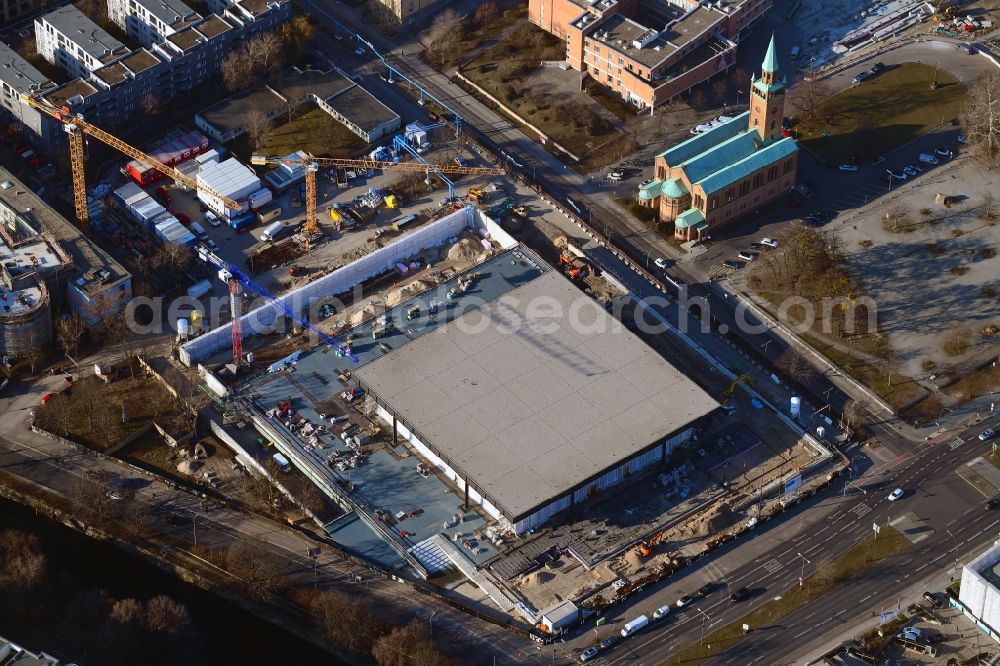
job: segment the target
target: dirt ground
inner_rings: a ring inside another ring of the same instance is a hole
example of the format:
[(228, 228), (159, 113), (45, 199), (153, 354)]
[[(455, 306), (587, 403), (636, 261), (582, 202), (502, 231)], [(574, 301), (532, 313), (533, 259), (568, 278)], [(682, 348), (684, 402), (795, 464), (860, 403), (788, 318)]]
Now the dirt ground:
[[(896, 195), (861, 210), (857, 216), (831, 226), (853, 272), (861, 277), (866, 292), (877, 302), (880, 329), (887, 334), (901, 364), (900, 372), (913, 376), (925, 376), (984, 360), (1000, 352), (1000, 336), (983, 334), (991, 326), (1000, 325), (995, 296), (1000, 287), (1000, 204), (991, 204), (1000, 179), (971, 159), (960, 158), (899, 189)], [(960, 348), (948, 347), (949, 338), (964, 325), (972, 334)], [(948, 207), (934, 200), (937, 193), (961, 199)], [(986, 219), (986, 206), (990, 202), (991, 219)]]
[(168, 431), (179, 434), (189, 428), (190, 418), (181, 411), (181, 406), (157, 380), (144, 376), (138, 369), (134, 377), (130, 377), (128, 366), (124, 365), (108, 383), (92, 375), (73, 382), (38, 409), (35, 422), (38, 427), (100, 450), (106, 450), (153, 421)]

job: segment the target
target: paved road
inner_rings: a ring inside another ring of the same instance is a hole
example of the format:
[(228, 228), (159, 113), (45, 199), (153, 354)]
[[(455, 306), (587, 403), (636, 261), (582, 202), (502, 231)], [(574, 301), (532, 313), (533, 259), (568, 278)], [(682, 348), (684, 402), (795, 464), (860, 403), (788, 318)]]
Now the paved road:
[[(504, 664), (518, 659), (528, 664), (539, 657), (532, 643), (492, 624), (477, 619), (444, 603), (380, 576), (341, 558), (324, 546), (315, 560), (307, 556), (308, 551), (321, 545), (304, 535), (277, 523), (213, 503), (205, 505), (199, 497), (153, 480), (136, 491), (135, 501), (147, 504), (153, 515), (153, 528), (181, 545), (168, 546), (165, 554), (175, 549), (185, 558), (200, 559), (191, 549), (195, 545), (225, 549), (237, 539), (251, 537), (263, 540), (271, 550), (289, 562), (292, 577), (301, 585), (333, 586), (350, 591), (356, 588), (397, 621), (406, 622), (413, 618), (433, 620), (433, 627), (449, 636), (449, 641), (467, 645), (476, 655), (494, 655)], [(67, 498), (72, 498), (79, 484), (92, 482), (86, 474), (90, 471), (103, 470), (125, 479), (138, 477), (133, 469), (112, 459), (101, 459), (31, 432), (26, 425), (29, 413), (45, 393), (61, 389), (64, 381), (60, 377), (46, 377), (32, 386), (16, 385), (9, 387), (0, 401), (0, 468)], [(177, 526), (167, 521), (171, 514), (185, 521)], [(95, 359), (90, 359), (83, 366), (88, 368)]]
[[(871, 622), (872, 613), (894, 609), (898, 594), (904, 607), (925, 589), (923, 581), (951, 570), (955, 561), (966, 561), (997, 537), (1000, 515), (987, 512), (982, 495), (954, 473), (960, 463), (982, 453), (983, 445), (976, 437), (988, 422), (962, 432), (962, 443), (956, 445), (952, 439), (905, 454), (887, 464), (870, 466), (861, 478), (834, 485), (818, 503), (808, 503), (760, 527), (752, 542), (737, 542), (702, 560), (669, 584), (614, 609), (614, 627), (585, 631), (571, 642), (577, 650), (620, 629), (622, 623), (693, 592), (708, 581), (720, 583), (720, 588), (686, 608), (674, 611), (662, 625), (631, 637), (595, 664), (655, 664), (683, 646), (699, 639), (703, 623), (706, 633), (735, 620), (797, 583), (800, 574), (810, 575), (818, 566), (862, 540), (873, 538), (872, 523), (884, 524), (911, 511), (933, 528), (929, 536), (804, 607), (772, 627), (754, 627), (755, 631), (706, 664), (794, 664), (840, 633)], [(747, 586), (754, 595), (750, 601), (736, 604), (729, 602), (731, 590)], [(908, 491), (902, 500), (889, 502), (886, 495), (897, 486)], [(872, 462), (856, 450), (851, 452), (858, 470)]]

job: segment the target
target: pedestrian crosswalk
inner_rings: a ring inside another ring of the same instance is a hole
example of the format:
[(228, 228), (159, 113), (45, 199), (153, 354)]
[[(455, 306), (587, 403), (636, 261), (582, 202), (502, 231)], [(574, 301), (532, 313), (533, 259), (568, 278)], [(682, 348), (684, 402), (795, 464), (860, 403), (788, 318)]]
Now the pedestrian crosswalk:
[(953, 451), (960, 447), (965, 441), (960, 437), (956, 437), (948, 442), (949, 449)]
[(857, 516), (857, 517), (861, 517), (870, 512), (872, 508), (866, 504), (858, 504), (849, 511)]
[(772, 574), (776, 573), (785, 567), (776, 559), (772, 559), (767, 562), (763, 565), (763, 568)]

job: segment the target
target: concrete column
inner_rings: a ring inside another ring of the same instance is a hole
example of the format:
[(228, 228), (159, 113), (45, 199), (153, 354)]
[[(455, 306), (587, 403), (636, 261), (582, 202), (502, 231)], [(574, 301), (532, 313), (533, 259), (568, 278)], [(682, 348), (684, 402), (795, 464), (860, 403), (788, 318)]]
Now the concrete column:
[(464, 479), (464, 500), (463, 509), (468, 510), (469, 508), (469, 483), (467, 479)]
[(392, 446), (395, 447), (397, 446), (398, 440), (397, 419), (395, 413), (393, 413), (393, 417), (392, 428), (393, 426), (392, 435)]

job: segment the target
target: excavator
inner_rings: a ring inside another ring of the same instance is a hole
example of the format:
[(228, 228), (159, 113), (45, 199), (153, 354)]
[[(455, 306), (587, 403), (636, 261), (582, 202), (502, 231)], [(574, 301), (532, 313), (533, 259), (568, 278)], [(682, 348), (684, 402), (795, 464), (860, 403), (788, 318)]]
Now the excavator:
[(731, 399), (737, 388), (741, 384), (746, 384), (753, 387), (753, 378), (749, 373), (743, 372), (735, 379), (723, 393), (723, 408), (727, 405)]
[(641, 542), (638, 548), (638, 553), (644, 557), (647, 557), (652, 554), (654, 547), (659, 543), (664, 540), (666, 534), (664, 530), (655, 534), (647, 540)]

